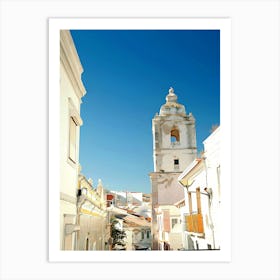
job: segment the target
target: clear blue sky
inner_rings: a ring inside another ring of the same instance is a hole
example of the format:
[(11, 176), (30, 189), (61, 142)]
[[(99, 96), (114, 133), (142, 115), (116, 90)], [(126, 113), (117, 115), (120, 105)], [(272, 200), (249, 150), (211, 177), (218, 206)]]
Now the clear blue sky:
[(148, 173), (153, 172), (152, 141), (152, 119), (164, 103), (169, 87), (173, 87), (178, 97), (178, 102), (185, 105), (187, 113), (192, 112), (196, 120), (197, 144), (199, 152), (203, 149), (202, 141), (209, 136), (212, 125), (220, 124), (220, 32), (213, 30), (173, 30), (169, 31), (161, 30), (119, 30), (115, 31), (105, 30), (76, 30), (71, 31), (84, 71), (82, 77), (87, 93), (84, 97), (81, 107), (81, 116), (84, 123), (81, 128), (80, 143), (80, 162), (82, 166), (82, 172), (87, 178), (92, 177), (95, 186), (100, 177), (105, 187), (112, 190), (119, 190), (138, 191), (148, 193), (152, 192)]

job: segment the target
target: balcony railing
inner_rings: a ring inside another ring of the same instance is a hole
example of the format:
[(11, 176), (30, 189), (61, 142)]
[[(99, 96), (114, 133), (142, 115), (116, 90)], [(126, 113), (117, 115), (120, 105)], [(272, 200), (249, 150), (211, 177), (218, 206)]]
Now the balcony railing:
[(203, 222), (203, 218), (202, 214), (189, 214), (185, 216), (186, 222), (186, 231), (191, 232), (198, 233), (202, 233), (203, 235), (204, 231)]

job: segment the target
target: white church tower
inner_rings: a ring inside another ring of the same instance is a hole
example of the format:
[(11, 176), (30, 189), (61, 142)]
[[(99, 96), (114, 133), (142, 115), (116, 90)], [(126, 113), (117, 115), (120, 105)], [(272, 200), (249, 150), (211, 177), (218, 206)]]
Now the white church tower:
[[(152, 186), (152, 223), (153, 245), (153, 250), (160, 250), (161, 247), (159, 243), (162, 242), (165, 229), (164, 226), (169, 229), (167, 220), (168, 213), (163, 217), (159, 209), (161, 205), (164, 206), (172, 205), (184, 198), (184, 193), (183, 188), (177, 183), (177, 178), (183, 171), (197, 156), (195, 121), (191, 113), (187, 114), (184, 105), (178, 103), (177, 96), (171, 87), (166, 98), (166, 103), (160, 107), (160, 114), (156, 114), (152, 121), (153, 143), (154, 172), (150, 173), (150, 177)], [(162, 221), (162, 225), (159, 225), (160, 221), (160, 216)]]

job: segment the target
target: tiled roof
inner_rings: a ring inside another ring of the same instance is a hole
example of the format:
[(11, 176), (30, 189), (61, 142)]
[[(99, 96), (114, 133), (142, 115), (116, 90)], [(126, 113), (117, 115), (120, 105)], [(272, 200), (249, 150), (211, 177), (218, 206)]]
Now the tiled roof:
[(134, 223), (137, 227), (138, 226), (150, 227), (151, 226), (150, 222), (149, 222), (145, 219), (140, 219), (142, 218), (131, 215), (128, 215), (123, 218), (125, 222), (133, 225)]

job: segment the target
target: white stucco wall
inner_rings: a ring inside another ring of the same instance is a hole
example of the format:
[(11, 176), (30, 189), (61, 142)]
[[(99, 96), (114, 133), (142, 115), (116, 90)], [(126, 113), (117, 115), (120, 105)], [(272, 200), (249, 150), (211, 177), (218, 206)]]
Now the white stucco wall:
[[(193, 212), (197, 212), (196, 188), (200, 188), (201, 206), (201, 211), (203, 218), (203, 222), (205, 237), (200, 239), (197, 234), (192, 234), (191, 239), (195, 248), (197, 243), (200, 249), (207, 249), (210, 244), (212, 249), (220, 249), (220, 228), (222, 225), (221, 219), (222, 215), (220, 207), (221, 199), (221, 189), (219, 177), (220, 167), (220, 160), (219, 156), (220, 148), (220, 128), (217, 128), (204, 142), (204, 159), (198, 164), (203, 168), (198, 168), (193, 174), (191, 170), (184, 175), (189, 178), (189, 182), (192, 182), (188, 189), (191, 193), (192, 197), (192, 206)], [(185, 200), (186, 206), (181, 208), (181, 214), (184, 220), (184, 215), (189, 213), (189, 206), (187, 189), (184, 187)], [(183, 236), (184, 240), (183, 239), (184, 248), (188, 248), (189, 240), (187, 240), (187, 232), (184, 232)], [(208, 191), (212, 191), (211, 197), (205, 189), (206, 187)], [(183, 225), (184, 230), (185, 225)]]
[(215, 248), (220, 248), (221, 232), (221, 227), (223, 226), (222, 219), (225, 218), (221, 212), (222, 190), (221, 191), (220, 178), (221, 167), (220, 164), (220, 150), (221, 128), (219, 127), (204, 141), (205, 157), (205, 161), (207, 173), (208, 188), (212, 188), (212, 195), (213, 193), (211, 204), (211, 216), (213, 224), (213, 230), (214, 236), (212, 238), (215, 243)]
[(125, 241), (126, 245), (126, 250), (132, 250), (134, 249), (132, 244), (133, 240), (133, 231), (132, 233), (133, 228), (127, 228), (125, 229), (126, 237)]
[[(60, 241), (61, 249), (64, 249), (64, 240), (70, 238), (65, 236), (65, 218), (68, 214), (67, 223), (76, 224), (76, 217), (77, 210), (76, 205), (76, 195), (78, 184), (79, 154), (79, 140), (80, 130), (79, 125), (81, 125), (80, 110), (81, 97), (85, 94), (85, 90), (81, 80), (81, 75), (83, 70), (70, 33), (68, 30), (61, 30), (60, 35), (60, 97), (60, 121), (60, 183)], [(73, 114), (73, 112), (80, 123), (76, 126), (76, 162), (74, 163), (69, 160), (69, 134), (70, 118)], [(74, 248), (75, 233), (72, 233), (72, 251)]]
[[(191, 161), (195, 159), (197, 154), (196, 145), (196, 137), (194, 121), (190, 120), (186, 117), (178, 116), (156, 116), (153, 120), (153, 130), (154, 150), (153, 154), (154, 160), (154, 171), (157, 172), (163, 170), (166, 172), (183, 171)], [(180, 139), (178, 142), (172, 143), (171, 140), (171, 131), (174, 126), (179, 131)], [(174, 168), (174, 159), (179, 159), (179, 170)]]
[(121, 206), (134, 205), (142, 205), (143, 201), (143, 194), (142, 192), (138, 192), (120, 191), (113, 191), (112, 189), (111, 193), (115, 194), (115, 198), (114, 203), (115, 201), (116, 206)]
[(78, 184), (79, 145), (80, 136), (80, 128), (78, 125), (76, 128), (76, 144), (77, 142), (76, 151), (77, 164), (70, 161), (69, 156), (69, 131), (70, 109), (70, 99), (78, 113), (80, 110), (80, 102), (77, 97), (65, 70), (63, 66), (61, 66), (61, 85), (60, 106), (60, 131), (61, 135), (60, 140), (60, 155), (61, 159), (60, 163), (60, 174), (61, 186), (60, 191), (64, 193), (73, 197), (76, 197), (76, 191)]

